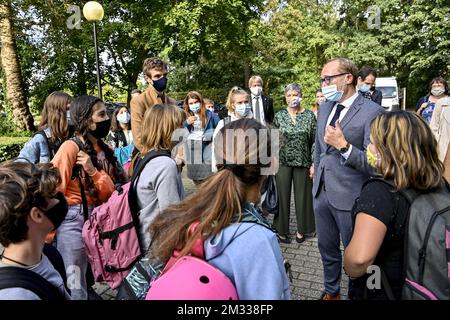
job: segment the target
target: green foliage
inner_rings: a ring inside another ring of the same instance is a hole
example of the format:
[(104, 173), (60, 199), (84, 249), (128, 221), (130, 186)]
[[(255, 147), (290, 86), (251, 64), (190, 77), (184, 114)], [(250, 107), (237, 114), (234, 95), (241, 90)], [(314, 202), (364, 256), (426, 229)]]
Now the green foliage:
[(0, 137), (0, 162), (1, 162), (12, 159), (16, 157), (17, 157), (25, 143), (29, 140), (29, 137)]
[[(194, 91), (196, 91), (202, 94), (203, 98), (207, 98), (214, 101), (216, 103), (225, 103), (228, 94), (228, 90), (220, 89), (197, 89)], [(168, 95), (172, 98), (178, 100), (184, 100), (186, 96), (189, 91), (185, 91), (181, 92), (169, 92)]]
[[(295, 81), (303, 87), (303, 104), (306, 108), (312, 105), (322, 66), (330, 58), (342, 56), (351, 58), (359, 66), (370, 65), (378, 69), (380, 76), (397, 76), (401, 87), (407, 87), (408, 106), (412, 106), (420, 96), (426, 94), (429, 81), (437, 75), (450, 76), (450, 3), (446, 0), (259, 0), (181, 0), (173, 1), (153, 0), (139, 1), (111, 0), (102, 2), (106, 15), (98, 25), (98, 45), (102, 57), (101, 72), (105, 100), (128, 102), (130, 91), (137, 87), (144, 59), (151, 56), (159, 56), (169, 62), (169, 95), (181, 101), (189, 90), (195, 90), (218, 102), (224, 102), (229, 89), (235, 85), (246, 88), (249, 75), (258, 74), (264, 79), (264, 92), (274, 98), (276, 109), (285, 108), (283, 87)], [(19, 55), (33, 113), (38, 115), (48, 94), (56, 90), (64, 90), (75, 96), (86, 94), (97, 94), (95, 58), (91, 24), (82, 17), (81, 29), (69, 29), (66, 23), (71, 14), (67, 12), (68, 5), (78, 5), (81, 9), (86, 1), (76, 0), (14, 0), (13, 5)], [(367, 24), (367, 9), (375, 4), (381, 11), (381, 25), (379, 29), (370, 29)], [(0, 123), (0, 133), (11, 131), (8, 127)]]

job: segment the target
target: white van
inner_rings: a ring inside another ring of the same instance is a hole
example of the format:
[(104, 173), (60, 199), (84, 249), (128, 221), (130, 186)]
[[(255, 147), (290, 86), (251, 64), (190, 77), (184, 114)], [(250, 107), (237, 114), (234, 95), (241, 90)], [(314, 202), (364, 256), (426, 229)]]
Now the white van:
[(376, 89), (380, 90), (382, 93), (382, 106), (385, 110), (390, 111), (400, 110), (399, 95), (399, 90), (396, 78), (394, 77), (380, 77), (376, 78), (375, 85)]

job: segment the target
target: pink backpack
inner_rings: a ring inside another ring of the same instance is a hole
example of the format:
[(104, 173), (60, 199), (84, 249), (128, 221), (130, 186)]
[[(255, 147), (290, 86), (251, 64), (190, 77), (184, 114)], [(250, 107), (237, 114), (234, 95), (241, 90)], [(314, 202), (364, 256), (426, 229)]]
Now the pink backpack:
[(95, 208), (83, 226), (82, 234), (85, 245), (86, 252), (96, 281), (106, 281), (112, 289), (117, 288), (133, 266), (140, 258), (142, 254), (140, 246), (137, 228), (139, 225), (139, 221), (138, 217), (140, 209), (137, 204), (136, 193), (134, 189), (140, 174), (149, 161), (159, 156), (170, 156), (169, 151), (152, 151), (143, 158), (139, 159), (130, 182), (119, 187), (113, 193), (107, 202)]

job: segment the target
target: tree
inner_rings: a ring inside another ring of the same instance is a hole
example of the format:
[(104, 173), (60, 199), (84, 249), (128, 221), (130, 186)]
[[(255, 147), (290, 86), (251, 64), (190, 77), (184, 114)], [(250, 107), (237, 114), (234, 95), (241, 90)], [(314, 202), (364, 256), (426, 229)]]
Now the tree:
[(12, 14), (11, 4), (9, 0), (2, 0), (0, 3), (0, 37), (2, 46), (1, 49), (1, 63), (6, 80), (7, 94), (7, 98), (12, 106), (12, 111), (13, 115), (12, 120), (17, 130), (21, 131), (25, 130), (34, 131), (35, 129), (33, 118), (28, 106), (19, 60), (13, 29)]

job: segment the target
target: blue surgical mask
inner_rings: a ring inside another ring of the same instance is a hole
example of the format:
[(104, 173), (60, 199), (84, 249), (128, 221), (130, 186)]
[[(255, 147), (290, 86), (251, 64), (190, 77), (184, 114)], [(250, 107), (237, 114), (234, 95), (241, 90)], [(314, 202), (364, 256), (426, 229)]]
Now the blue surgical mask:
[(129, 123), (129, 122), (131, 118), (130, 114), (128, 112), (124, 112), (121, 114), (117, 115), (117, 119), (120, 123), (125, 124)]
[(153, 86), (157, 92), (163, 92), (166, 88), (168, 79), (165, 76), (157, 80), (153, 80)]
[(364, 83), (359, 87), (359, 91), (362, 93), (365, 93), (369, 91), (371, 88), (372, 87)]
[(247, 103), (243, 103), (239, 104), (236, 104), (235, 107), (236, 114), (240, 116), (241, 117), (246, 117), (251, 109), (249, 104)]
[(336, 102), (340, 101), (344, 93), (343, 91), (339, 91), (337, 90), (337, 86), (338, 85), (334, 84), (333, 85), (322, 87), (322, 92), (325, 97), (328, 100), (326, 101), (331, 101)]
[(190, 111), (195, 112), (193, 113), (198, 113), (200, 110), (200, 103), (193, 103), (195, 104), (190, 104), (189, 107)]

